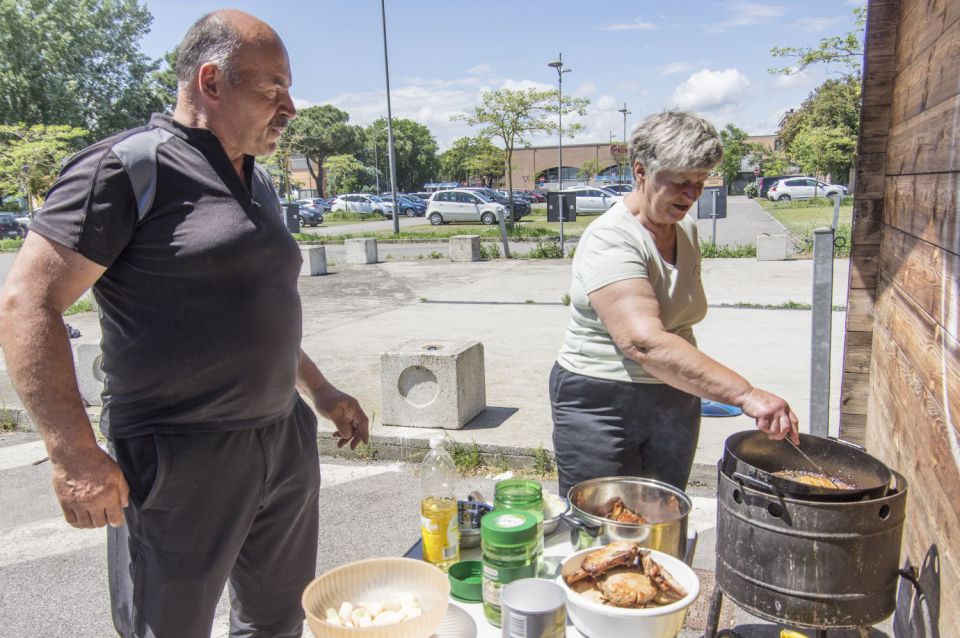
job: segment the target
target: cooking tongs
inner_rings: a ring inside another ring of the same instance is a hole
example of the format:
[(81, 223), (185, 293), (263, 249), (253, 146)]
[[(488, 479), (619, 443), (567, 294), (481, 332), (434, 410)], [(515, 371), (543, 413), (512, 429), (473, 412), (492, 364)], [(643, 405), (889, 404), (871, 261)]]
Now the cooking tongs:
[(810, 465), (816, 469), (816, 471), (832, 484), (835, 488), (840, 489), (840, 487), (831, 477), (829, 473), (824, 470), (821, 466), (804, 452), (797, 443), (795, 443), (788, 435), (784, 440), (788, 442)]

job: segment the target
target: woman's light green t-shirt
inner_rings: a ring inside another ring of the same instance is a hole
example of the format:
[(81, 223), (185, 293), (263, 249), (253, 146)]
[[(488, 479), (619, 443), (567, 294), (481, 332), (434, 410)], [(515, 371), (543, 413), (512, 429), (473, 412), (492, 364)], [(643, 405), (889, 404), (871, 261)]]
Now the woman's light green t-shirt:
[(624, 382), (662, 383), (639, 364), (625, 356), (617, 347), (589, 301), (588, 294), (614, 282), (634, 278), (644, 278), (650, 281), (659, 302), (661, 320), (666, 330), (696, 345), (692, 327), (706, 316), (707, 304), (701, 280), (701, 260), (696, 222), (688, 215), (677, 223), (677, 242), (676, 265), (671, 265), (662, 259), (650, 234), (621, 201), (588, 226), (577, 246), (572, 268), (571, 297), (571, 316), (557, 362), (568, 371), (587, 376)]

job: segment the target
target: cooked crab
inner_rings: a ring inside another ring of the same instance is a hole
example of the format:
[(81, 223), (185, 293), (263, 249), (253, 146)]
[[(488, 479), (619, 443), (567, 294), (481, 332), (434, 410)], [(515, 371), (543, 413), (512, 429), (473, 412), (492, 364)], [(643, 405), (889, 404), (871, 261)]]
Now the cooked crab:
[(581, 561), (580, 568), (564, 577), (566, 583), (575, 591), (595, 601), (619, 607), (640, 607), (669, 604), (685, 597), (686, 592), (665, 568), (654, 560), (650, 551), (641, 550), (638, 544), (627, 541), (617, 541), (589, 553)]
[(605, 517), (606, 518), (619, 522), (639, 524), (647, 524), (648, 520), (626, 507), (621, 499), (618, 496), (614, 501), (610, 510)]

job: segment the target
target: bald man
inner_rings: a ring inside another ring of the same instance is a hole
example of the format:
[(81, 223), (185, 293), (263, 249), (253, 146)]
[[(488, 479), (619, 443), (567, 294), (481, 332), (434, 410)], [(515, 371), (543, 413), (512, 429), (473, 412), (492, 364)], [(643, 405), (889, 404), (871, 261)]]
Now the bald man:
[[(209, 637), (218, 598), (227, 582), (231, 586), (231, 636), (301, 636), (300, 592), (314, 576), (317, 547), (319, 471), (316, 417), (297, 392), (298, 387), (321, 414), (335, 423), (340, 444), (367, 442), (368, 420), (356, 400), (330, 384), (300, 347), (302, 318), (297, 285), (301, 256), (284, 223), (273, 182), (253, 157), (273, 152), (286, 125), (296, 112), (289, 93), (291, 75), (287, 53), (278, 35), (262, 21), (238, 11), (220, 11), (199, 19), (181, 41), (177, 65), (178, 97), (174, 116), (154, 115), (149, 124), (96, 143), (70, 159), (51, 190), (7, 278), (0, 304), (0, 334), (11, 378), (42, 433), (53, 465), (53, 485), (67, 523), (84, 528), (108, 526), (110, 588), (114, 622), (120, 636)], [(91, 286), (99, 304), (105, 379), (100, 427), (109, 444), (110, 455), (98, 445), (77, 386), (62, 312)]]

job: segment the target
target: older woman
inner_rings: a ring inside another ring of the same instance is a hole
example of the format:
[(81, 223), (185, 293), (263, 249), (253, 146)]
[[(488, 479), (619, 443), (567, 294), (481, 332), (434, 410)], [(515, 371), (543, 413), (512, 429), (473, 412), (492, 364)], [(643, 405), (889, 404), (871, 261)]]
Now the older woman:
[(701, 260), (696, 222), (686, 214), (700, 197), (708, 174), (722, 160), (722, 143), (716, 129), (702, 117), (687, 112), (665, 112), (645, 118), (632, 132), (628, 153), (636, 188), (588, 227), (578, 245), (573, 264), (570, 293), (572, 314), (550, 381), (555, 450), (561, 494), (580, 481), (602, 476), (627, 475), (654, 478), (684, 489), (692, 467), (700, 426), (700, 397), (739, 406), (771, 439), (796, 438), (797, 417), (784, 399), (751, 385), (746, 379), (698, 350), (692, 329), (706, 314), (707, 304), (701, 281)]

